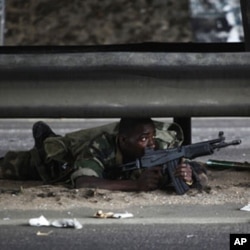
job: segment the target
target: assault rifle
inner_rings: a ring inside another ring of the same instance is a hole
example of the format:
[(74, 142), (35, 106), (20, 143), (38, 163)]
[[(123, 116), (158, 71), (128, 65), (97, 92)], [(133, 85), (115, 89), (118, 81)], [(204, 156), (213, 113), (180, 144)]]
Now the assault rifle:
[(149, 149), (145, 149), (145, 153), (142, 157), (137, 159), (133, 162), (128, 163), (120, 165), (119, 167), (122, 172), (127, 171), (143, 168), (148, 168), (156, 166), (163, 166), (162, 173), (163, 171), (163, 175), (168, 175), (173, 183), (176, 193), (181, 195), (185, 193), (189, 190), (189, 186), (181, 179), (175, 176), (176, 168), (182, 158), (190, 159), (191, 160), (197, 157), (213, 154), (215, 149), (224, 148), (233, 145), (239, 145), (241, 142), (241, 140), (234, 140), (230, 142), (225, 142), (224, 132), (220, 131), (218, 137), (219, 138), (192, 144), (171, 149), (163, 149), (159, 150)]

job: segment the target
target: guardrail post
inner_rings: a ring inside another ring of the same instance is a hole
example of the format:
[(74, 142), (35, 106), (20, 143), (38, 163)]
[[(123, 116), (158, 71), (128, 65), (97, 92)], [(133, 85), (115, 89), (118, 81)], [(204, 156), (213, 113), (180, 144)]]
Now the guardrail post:
[(244, 33), (245, 47), (246, 51), (250, 51), (250, 1), (248, 0), (241, 0), (241, 8), (242, 18)]
[(191, 117), (174, 117), (174, 122), (180, 125), (183, 131), (184, 135), (184, 140), (183, 145), (187, 145), (192, 143), (192, 136), (191, 121)]

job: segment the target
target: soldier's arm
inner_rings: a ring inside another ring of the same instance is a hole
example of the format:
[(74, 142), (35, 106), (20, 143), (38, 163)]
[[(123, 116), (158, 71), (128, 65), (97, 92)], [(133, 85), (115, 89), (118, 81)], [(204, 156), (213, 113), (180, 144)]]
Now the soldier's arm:
[(152, 168), (145, 170), (137, 180), (110, 180), (92, 176), (84, 176), (84, 175), (77, 178), (76, 177), (75, 183), (75, 187), (78, 188), (95, 188), (111, 190), (124, 191), (147, 191), (157, 189), (159, 185), (159, 183), (162, 177), (160, 170), (160, 168), (156, 167), (158, 168)]

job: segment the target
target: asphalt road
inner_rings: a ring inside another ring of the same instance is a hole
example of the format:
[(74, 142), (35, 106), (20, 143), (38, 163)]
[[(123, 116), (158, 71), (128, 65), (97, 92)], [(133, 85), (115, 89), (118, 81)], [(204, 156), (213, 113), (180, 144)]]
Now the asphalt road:
[[(135, 217), (128, 219), (97, 219), (92, 217), (93, 213), (92, 209), (88, 208), (81, 208), (70, 212), (83, 225), (82, 229), (46, 227), (32, 227), (28, 225), (29, 218), (37, 217), (40, 211), (22, 211), (18, 210), (6, 211), (0, 211), (0, 249), (7, 250), (18, 249), (23, 250), (34, 249), (38, 250), (49, 249), (104, 249), (147, 249), (160, 249), (158, 250), (172, 249), (183, 250), (181, 249), (203, 250), (218, 249), (222, 250), (226, 249), (230, 249), (230, 234), (248, 234), (250, 243), (250, 223), (249, 212), (240, 211), (238, 206), (234, 204), (214, 205), (209, 206), (175, 205), (146, 207), (142, 208), (134, 207), (129, 210)], [(42, 211), (44, 216), (50, 221), (54, 219), (69, 217), (68, 211)]]
[[(177, 224), (168, 225), (164, 224), (139, 225), (121, 224), (115, 225), (87, 225), (80, 230), (64, 229), (49, 230), (37, 229), (25, 226), (10, 226), (0, 227), (0, 246), (2, 250), (15, 250), (13, 249), (23, 250), (66, 249), (70, 250), (81, 249), (90, 249), (101, 250), (105, 249), (114, 250), (132, 249), (150, 250), (154, 249), (158, 250), (170, 250), (174, 249), (179, 250), (185, 249), (200, 250), (208, 250), (216, 249), (225, 250), (230, 249), (230, 233), (249, 232), (249, 225), (243, 224), (236, 224), (232, 225), (226, 224), (207, 225)], [(37, 231), (44, 232), (52, 232), (44, 236), (37, 236)]]

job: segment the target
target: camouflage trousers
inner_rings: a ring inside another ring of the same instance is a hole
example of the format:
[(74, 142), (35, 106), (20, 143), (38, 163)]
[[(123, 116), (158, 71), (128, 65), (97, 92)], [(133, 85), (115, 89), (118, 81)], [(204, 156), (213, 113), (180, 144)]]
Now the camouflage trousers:
[(73, 171), (73, 168), (69, 166), (66, 162), (59, 161), (52, 159), (42, 159), (36, 148), (34, 148), (28, 151), (11, 151), (7, 152), (5, 156), (0, 159), (0, 179), (25, 180), (42, 180), (44, 183), (49, 184), (56, 183), (54, 182), (70, 181), (70, 176)]
[(43, 152), (39, 151), (35, 148), (25, 151), (8, 151), (4, 157), (0, 159), (0, 178), (20, 180), (42, 180), (46, 183), (56, 182), (63, 180), (70, 180), (70, 176), (73, 171), (74, 160), (77, 156), (86, 146), (90, 139), (94, 137), (103, 131), (112, 132), (117, 127), (117, 123), (112, 123), (100, 127), (81, 130), (69, 133), (64, 136), (49, 137), (44, 142)]

